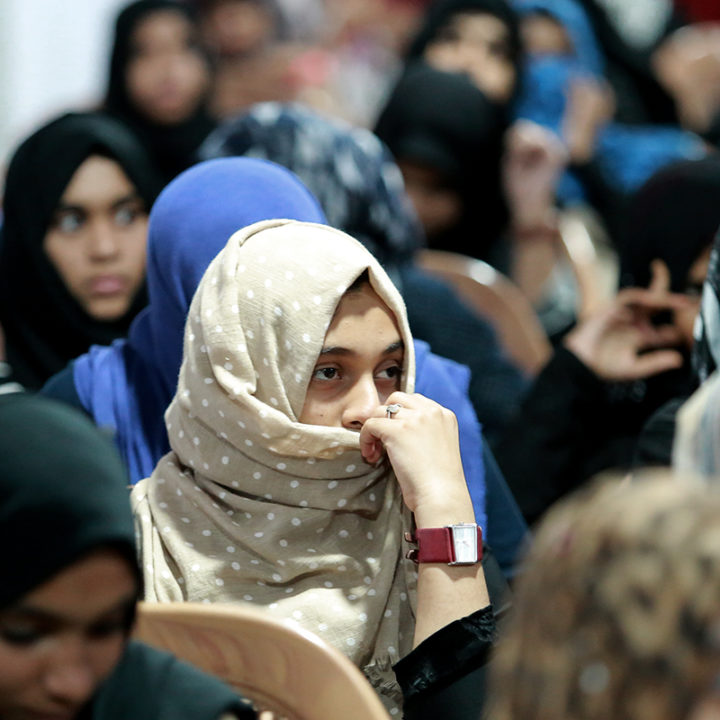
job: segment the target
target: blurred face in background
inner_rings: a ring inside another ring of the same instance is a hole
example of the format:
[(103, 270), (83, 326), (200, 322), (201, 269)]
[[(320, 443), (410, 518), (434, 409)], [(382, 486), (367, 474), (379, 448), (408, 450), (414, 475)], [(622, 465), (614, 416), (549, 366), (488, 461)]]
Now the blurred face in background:
[(202, 23), (204, 37), (208, 45), (217, 56), (229, 58), (249, 55), (263, 48), (276, 35), (275, 16), (264, 0), (215, 0), (205, 12)]
[(436, 69), (452, 72), (464, 72), (489, 99), (502, 104), (509, 101), (513, 93), (517, 79), (516, 71), (512, 56), (509, 30), (502, 20), (488, 13), (459, 13), (453, 17), (434, 41), (429, 44), (425, 52), (425, 60)]
[(412, 202), (427, 238), (431, 239), (444, 232), (453, 228), (462, 218), (463, 210), (463, 199), (449, 181), (446, 175), (433, 167), (408, 159), (399, 158), (397, 163), (402, 173), (406, 191)]
[(207, 93), (210, 82), (210, 73), (207, 60), (197, 45), (194, 26), (183, 14), (172, 10), (158, 10), (145, 18), (134, 31), (131, 44), (132, 54), (126, 70), (126, 84), (128, 95), (138, 110), (155, 123), (172, 125), (183, 121), (193, 114)]
[(541, 55), (561, 55), (572, 54), (574, 50), (572, 43), (564, 27), (553, 18), (542, 14), (530, 14), (522, 19), (521, 26), (521, 34), (523, 46), (526, 52)]
[(59, 202), (44, 240), (44, 250), (72, 296), (91, 317), (101, 321), (111, 321), (121, 318), (129, 309), (144, 280), (146, 257), (147, 223), (147, 211), (134, 186), (117, 162), (107, 157), (92, 155), (83, 162), (74, 173)]

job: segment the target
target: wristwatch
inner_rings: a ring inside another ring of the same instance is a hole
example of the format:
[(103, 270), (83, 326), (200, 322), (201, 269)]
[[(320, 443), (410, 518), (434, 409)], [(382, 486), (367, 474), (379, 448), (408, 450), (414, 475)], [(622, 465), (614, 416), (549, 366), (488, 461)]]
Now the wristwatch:
[(406, 557), (418, 563), (444, 563), (450, 565), (469, 565), (479, 563), (482, 558), (482, 529), (476, 523), (462, 523), (443, 527), (416, 529), (414, 533), (406, 533), (406, 540), (419, 546), (407, 552)]

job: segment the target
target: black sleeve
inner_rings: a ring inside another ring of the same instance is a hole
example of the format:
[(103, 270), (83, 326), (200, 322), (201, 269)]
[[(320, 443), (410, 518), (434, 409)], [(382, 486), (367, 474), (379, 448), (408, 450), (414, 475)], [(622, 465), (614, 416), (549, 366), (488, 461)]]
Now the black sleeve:
[(490, 324), (465, 305), (447, 284), (412, 266), (401, 269), (401, 287), (408, 311), (409, 325), (414, 336), (427, 342), (434, 353), (452, 359), (469, 367), (471, 371), (469, 395), (477, 416), (483, 426), (483, 434), (491, 445), (500, 435), (509, 420), (517, 410), (530, 382), (504, 353)]
[(88, 414), (86, 410), (83, 406), (77, 392), (74, 380), (73, 366), (75, 362), (70, 362), (64, 369), (49, 378), (39, 392), (39, 394), (58, 400), (74, 407)]
[(484, 692), (484, 673), (495, 638), (495, 621), (492, 606), (488, 606), (470, 615), (453, 622), (438, 631), (422, 642), (394, 666), (395, 674), (403, 692), (405, 720), (428, 720), (441, 717), (445, 720), (467, 720), (479, 718), (482, 711)]
[(496, 459), (521, 510), (529, 524), (535, 521), (554, 501), (586, 479), (582, 471), (583, 464), (603, 434), (602, 427), (607, 421), (609, 403), (605, 384), (572, 353), (560, 346), (536, 379), (520, 411), (494, 450)]

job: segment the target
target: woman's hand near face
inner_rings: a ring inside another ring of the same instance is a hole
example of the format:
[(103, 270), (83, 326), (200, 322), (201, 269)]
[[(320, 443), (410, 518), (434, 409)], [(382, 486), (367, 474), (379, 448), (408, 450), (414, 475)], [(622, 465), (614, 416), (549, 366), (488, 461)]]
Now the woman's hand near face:
[[(421, 395), (394, 392), (364, 424), (360, 434), (360, 447), (367, 462), (377, 463), (386, 452), (401, 488), (405, 504), (413, 512), (417, 528), (434, 528), (461, 523), (474, 522), (475, 518), (460, 459), (457, 420), (452, 412)], [(421, 563), (418, 567), (418, 597), (414, 647), (445, 626), (489, 604), (489, 598), (481, 563), (454, 566), (441, 563)], [(387, 405), (397, 403), (403, 406), (390, 418), (386, 417)]]
[[(452, 412), (422, 395), (394, 392), (388, 397), (385, 405), (379, 406), (374, 416), (365, 422), (360, 434), (360, 446), (365, 460), (372, 464), (380, 462), (385, 452), (401, 487), (405, 504), (414, 513), (418, 527), (426, 527), (474, 521), (472, 505), (466, 484), (460, 455), (457, 420)], [(394, 403), (402, 406), (390, 419), (386, 415), (387, 405)]]

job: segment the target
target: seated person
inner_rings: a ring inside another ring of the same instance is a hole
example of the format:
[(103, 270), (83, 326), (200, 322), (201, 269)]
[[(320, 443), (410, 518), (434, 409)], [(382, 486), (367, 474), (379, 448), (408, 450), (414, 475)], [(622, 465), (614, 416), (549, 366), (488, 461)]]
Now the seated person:
[(208, 106), (212, 80), (212, 62), (201, 44), (199, 20), (192, 4), (175, 0), (135, 0), (125, 6), (116, 17), (106, 93), (102, 109), (129, 127), (139, 139), (165, 183), (197, 161), (197, 149), (217, 123)]
[(148, 211), (159, 189), (142, 147), (122, 125), (98, 113), (67, 114), (40, 128), (21, 145), (11, 159), (6, 178), (0, 246), (0, 324), (5, 334), (6, 358), (17, 381), (29, 389), (39, 388), (51, 375), (61, 370), (69, 360), (88, 350), (93, 343), (104, 344), (125, 335), (132, 319), (147, 302), (144, 284)]
[(8, 720), (26, 718), (62, 718), (66, 720), (153, 720), (163, 717), (184, 720), (251, 719), (257, 714), (221, 682), (159, 651), (129, 639), (142, 578), (137, 564), (133, 524), (121, 464), (109, 442), (80, 413), (53, 401), (17, 393), (0, 397), (0, 454), (4, 460), (0, 483), (0, 538), (5, 548), (0, 565), (3, 581), (0, 585), (0, 717)]
[(629, 720), (684, 720), (717, 717), (720, 700), (717, 683), (720, 666), (720, 648), (714, 640), (720, 618), (720, 547), (717, 520), (720, 509), (720, 494), (684, 477), (639, 480), (631, 483), (606, 482), (559, 504), (549, 512), (538, 531), (516, 586), (514, 613), (504, 627), (504, 637), (493, 660), (488, 717), (497, 720), (598, 720), (606, 718)]
[[(177, 393), (165, 416), (172, 451), (160, 461), (152, 476), (136, 485), (131, 494), (139, 532), (146, 599), (153, 601), (249, 602), (321, 636), (362, 668), (391, 712), (482, 666), (494, 623), (484, 574), (474, 547), (482, 547), (459, 453), (457, 423), (452, 413), (414, 391), (415, 371), (413, 344), (402, 299), (379, 264), (361, 244), (336, 229), (314, 224), (277, 220), (256, 224), (235, 233), (204, 274), (190, 308)], [(459, 538), (431, 554), (429, 537), (449, 538), (449, 525), (462, 525)], [(467, 564), (447, 564), (463, 547), (468, 550)], [(417, 566), (405, 553), (416, 548)], [(450, 649), (449, 635), (462, 646)]]

